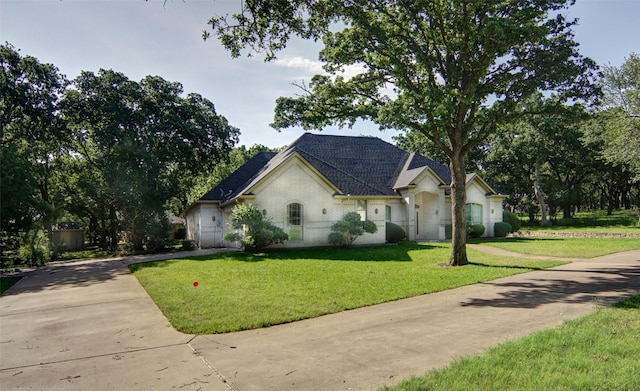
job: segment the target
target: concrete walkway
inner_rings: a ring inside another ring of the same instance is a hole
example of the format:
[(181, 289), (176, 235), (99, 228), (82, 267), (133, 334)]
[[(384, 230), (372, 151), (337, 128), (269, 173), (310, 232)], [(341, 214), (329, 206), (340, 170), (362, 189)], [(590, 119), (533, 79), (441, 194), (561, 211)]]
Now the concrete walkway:
[(451, 290), (263, 329), (219, 335), (192, 336), (176, 332), (127, 269), (127, 264), (145, 259), (121, 259), (113, 261), (81, 262), (52, 265), (29, 274), (0, 297), (0, 389), (65, 390), (132, 390), (137, 389), (180, 390), (373, 390), (444, 365), (459, 357), (480, 352), (497, 343), (556, 325), (640, 292), (640, 249), (587, 260), (582, 260), (548, 270), (533, 272)]

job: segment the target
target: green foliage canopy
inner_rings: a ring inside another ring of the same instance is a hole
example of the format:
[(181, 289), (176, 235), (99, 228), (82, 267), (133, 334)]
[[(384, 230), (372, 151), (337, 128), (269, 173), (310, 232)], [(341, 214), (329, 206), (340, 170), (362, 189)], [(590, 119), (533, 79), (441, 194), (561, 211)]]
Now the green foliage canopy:
[(2, 142), (0, 146), (0, 155), (2, 167), (1, 179), (0, 226), (4, 242), (10, 238), (15, 239), (19, 232), (23, 233), (22, 242), (34, 248), (38, 230), (49, 229), (58, 210), (55, 205), (52, 190), (54, 186), (51, 179), (60, 168), (60, 158), (66, 151), (69, 135), (63, 120), (59, 117), (59, 99), (67, 85), (67, 81), (55, 66), (42, 63), (32, 56), (22, 56), (17, 49), (8, 43), (0, 45), (0, 134)]
[(630, 172), (635, 182), (640, 181), (640, 55), (632, 53), (620, 67), (608, 66), (604, 67), (601, 81), (604, 94), (600, 111), (590, 123), (585, 126), (585, 141), (599, 146), (599, 156), (601, 160), (621, 170)]
[(102, 201), (117, 212), (136, 250), (142, 250), (150, 231), (162, 232), (161, 226), (166, 226), (165, 208), (168, 201), (175, 193), (187, 192), (179, 186), (188, 187), (189, 181), (180, 179), (211, 168), (215, 163), (227, 155), (237, 141), (238, 130), (228, 125), (225, 118), (216, 114), (214, 104), (196, 93), (182, 97), (182, 87), (179, 83), (167, 81), (157, 76), (147, 76), (139, 82), (129, 80), (124, 74), (109, 70), (101, 70), (97, 73), (83, 72), (73, 82), (74, 88), (66, 91), (63, 103), (63, 112), (74, 133), (74, 149), (90, 167), (98, 171), (105, 184)]

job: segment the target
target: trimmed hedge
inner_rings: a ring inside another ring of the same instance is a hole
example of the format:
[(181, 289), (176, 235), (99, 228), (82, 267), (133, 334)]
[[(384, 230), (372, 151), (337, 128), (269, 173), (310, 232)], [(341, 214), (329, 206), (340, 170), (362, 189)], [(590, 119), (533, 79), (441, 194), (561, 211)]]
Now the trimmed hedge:
[(403, 228), (396, 224), (387, 221), (385, 229), (386, 231), (386, 243), (397, 243), (405, 239), (406, 234)]
[(521, 221), (516, 213), (511, 212), (507, 211), (503, 211), (503, 222), (509, 223), (511, 226), (511, 231), (509, 232), (516, 232), (520, 230), (521, 226)]
[(485, 229), (484, 225), (480, 224), (474, 224), (476, 225), (471, 225), (467, 227), (467, 234), (472, 238), (477, 238), (481, 237), (484, 233)]
[(496, 222), (494, 226), (494, 236), (497, 237), (506, 237), (511, 231), (512, 233), (512, 227), (509, 223), (505, 222)]

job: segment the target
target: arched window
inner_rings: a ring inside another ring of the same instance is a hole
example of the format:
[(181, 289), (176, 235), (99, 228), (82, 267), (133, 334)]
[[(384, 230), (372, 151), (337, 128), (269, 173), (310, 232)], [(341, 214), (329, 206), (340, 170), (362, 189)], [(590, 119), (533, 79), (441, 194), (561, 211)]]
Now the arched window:
[(289, 236), (289, 241), (303, 240), (303, 205), (299, 203), (292, 203), (287, 205), (287, 232)]
[(466, 222), (470, 225), (481, 224), (483, 223), (482, 214), (482, 205), (475, 203), (469, 203), (465, 205), (465, 218)]

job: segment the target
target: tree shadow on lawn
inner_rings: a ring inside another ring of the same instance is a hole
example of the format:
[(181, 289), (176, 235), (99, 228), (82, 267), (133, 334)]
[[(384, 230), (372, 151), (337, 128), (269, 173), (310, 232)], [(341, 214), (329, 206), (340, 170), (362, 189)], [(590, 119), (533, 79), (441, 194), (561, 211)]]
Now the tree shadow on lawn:
[(222, 258), (245, 262), (261, 262), (267, 260), (288, 260), (293, 261), (316, 260), (339, 261), (387, 262), (409, 262), (413, 261), (410, 252), (442, 248), (424, 243), (404, 242), (397, 245), (373, 246), (368, 246), (344, 248), (327, 247), (298, 249), (272, 249), (258, 253), (237, 252), (184, 258), (185, 259), (199, 261), (211, 261)]
[(2, 293), (3, 297), (29, 292), (34, 292), (50, 290), (62, 288), (67, 286), (80, 287), (86, 287), (94, 284), (116, 279), (121, 276), (130, 274), (128, 270), (123, 264), (122, 260), (104, 260), (106, 261), (88, 262), (72, 262), (57, 264), (52, 264), (24, 273), (22, 278), (14, 285)]
[(532, 265), (525, 265), (491, 264), (486, 263), (469, 261), (468, 265), (472, 265), (480, 267), (488, 268), (511, 269), (519, 269), (527, 271), (543, 270), (548, 269), (548, 267), (544, 267)]
[(488, 238), (468, 239), (467, 243), (472, 244), (486, 244), (490, 245), (492, 243), (526, 243), (548, 241), (548, 242), (555, 241), (562, 241), (566, 239), (561, 237), (510, 237), (508, 238)]
[(494, 281), (482, 283), (496, 288), (498, 297), (486, 298), (471, 298), (460, 303), (463, 306), (520, 308), (534, 308), (553, 303), (591, 303), (609, 305), (621, 300), (621, 296), (631, 296), (640, 292), (640, 270), (622, 267), (597, 270), (572, 270), (562, 278), (552, 278), (551, 274), (568, 272), (560, 268), (548, 269), (540, 271), (551, 278), (524, 278), (523, 281), (507, 282)]

